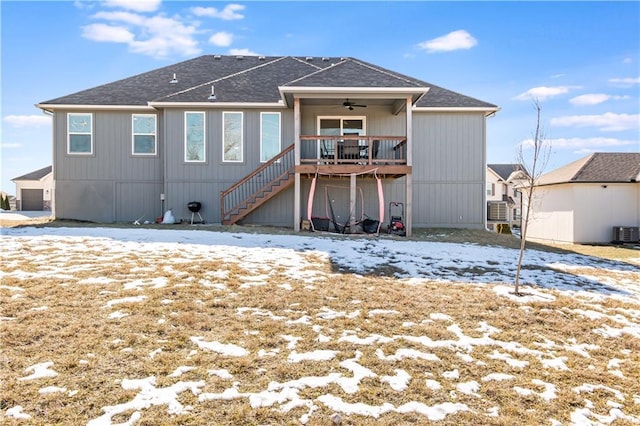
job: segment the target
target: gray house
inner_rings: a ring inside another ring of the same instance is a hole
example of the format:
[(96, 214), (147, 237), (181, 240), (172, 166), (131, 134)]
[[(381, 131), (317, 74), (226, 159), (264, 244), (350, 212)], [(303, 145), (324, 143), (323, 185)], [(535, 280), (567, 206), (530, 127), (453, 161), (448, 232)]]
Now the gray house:
[(54, 216), (60, 218), (107, 222), (133, 221), (141, 217), (152, 220), (170, 208), (176, 218), (191, 219), (195, 209), (206, 222), (300, 227), (328, 220), (337, 229), (352, 228), (370, 216), (385, 228), (390, 210), (397, 208), (409, 235), (413, 226), (485, 228), (486, 118), (498, 110), (496, 106), (354, 58), (234, 56), (207, 55), (41, 103), (36, 106), (53, 114)]

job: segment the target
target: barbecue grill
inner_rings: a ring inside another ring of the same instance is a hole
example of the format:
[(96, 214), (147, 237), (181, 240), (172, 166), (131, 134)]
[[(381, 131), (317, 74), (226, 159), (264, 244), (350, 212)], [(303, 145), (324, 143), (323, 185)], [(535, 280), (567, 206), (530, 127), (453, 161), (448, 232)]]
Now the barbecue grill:
[(192, 201), (187, 204), (189, 211), (191, 211), (191, 223), (193, 226), (194, 222), (194, 218), (196, 214), (200, 219), (199, 223), (204, 223), (204, 221), (200, 213), (201, 207), (202, 209), (202, 205), (200, 202), (196, 201)]

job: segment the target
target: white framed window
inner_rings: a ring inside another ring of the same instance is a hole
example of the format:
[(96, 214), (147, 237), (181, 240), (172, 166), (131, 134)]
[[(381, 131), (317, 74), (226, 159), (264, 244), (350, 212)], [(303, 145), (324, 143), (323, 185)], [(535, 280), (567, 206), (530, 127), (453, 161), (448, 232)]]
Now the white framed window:
[(243, 112), (223, 112), (223, 126), (222, 130), (223, 156), (223, 162), (243, 162)]
[(318, 127), (320, 135), (328, 135), (332, 136), (347, 135), (366, 135), (366, 116), (318, 116)]
[(157, 145), (156, 134), (157, 130), (155, 114), (132, 114), (132, 155), (157, 155)]
[(261, 112), (260, 131), (260, 162), (266, 162), (281, 152), (281, 112)]
[(67, 113), (67, 126), (68, 134), (67, 153), (75, 155), (93, 155), (93, 133), (92, 129), (93, 113)]
[(488, 196), (495, 196), (495, 184), (493, 183), (487, 183), (486, 189), (487, 195)]
[(184, 162), (206, 162), (205, 127), (205, 112), (185, 112), (184, 127), (185, 127), (184, 140)]

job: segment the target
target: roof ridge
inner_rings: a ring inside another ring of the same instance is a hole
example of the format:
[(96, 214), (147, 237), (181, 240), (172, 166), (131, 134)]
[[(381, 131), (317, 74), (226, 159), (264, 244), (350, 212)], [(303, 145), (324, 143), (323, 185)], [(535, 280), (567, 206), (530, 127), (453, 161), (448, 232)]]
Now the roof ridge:
[[(375, 65), (364, 62), (354, 58), (347, 58), (347, 60), (350, 60), (363, 66), (373, 70), (392, 77), (412, 84), (416, 84), (416, 79), (411, 79), (407, 76), (398, 73), (394, 73), (384, 68), (375, 66)], [(421, 83), (426, 83), (425, 81)]]
[(344, 59), (339, 62), (335, 64), (331, 64), (330, 66), (324, 68), (320, 68), (317, 70), (311, 73), (285, 83), (284, 85), (289, 85), (297, 82), (302, 80), (320, 73), (324, 71), (329, 70), (338, 65), (340, 65), (347, 61)]
[(221, 77), (186, 89), (166, 95), (161, 98), (169, 98), (181, 94), (212, 84), (216, 82), (222, 81), (249, 72), (280, 61), (291, 56), (281, 56), (267, 62), (245, 69), (244, 70)]
[(287, 56), (301, 63), (314, 67), (318, 70), (326, 69), (311, 63), (308, 61), (302, 60), (301, 57), (293, 56)]
[(573, 175), (569, 180), (570, 181), (574, 181), (578, 180), (579, 176), (587, 167), (591, 162), (593, 162), (597, 154), (598, 153), (591, 153), (583, 164)]

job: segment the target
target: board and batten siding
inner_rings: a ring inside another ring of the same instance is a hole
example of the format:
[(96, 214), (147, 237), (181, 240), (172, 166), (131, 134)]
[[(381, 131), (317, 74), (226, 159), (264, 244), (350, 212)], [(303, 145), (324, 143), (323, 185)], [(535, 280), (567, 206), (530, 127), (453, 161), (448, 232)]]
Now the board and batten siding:
[(450, 113), (416, 112), (413, 116), (413, 171), (413, 227), (447, 227), (484, 228), (485, 219), (485, 191), (486, 155), (485, 118), (484, 113)]
[[(240, 110), (236, 109), (166, 109), (164, 113), (165, 118), (166, 156), (167, 160), (165, 172), (166, 192), (166, 207), (172, 208), (175, 218), (190, 219), (191, 214), (186, 205), (193, 200), (202, 203), (201, 215), (206, 222), (220, 222), (220, 193), (243, 178), (261, 165), (260, 158), (260, 122), (261, 112), (279, 112), (281, 116), (281, 150), (294, 143), (293, 110), (270, 109)], [(224, 162), (222, 156), (222, 128), (223, 112), (243, 112), (243, 162)], [(206, 157), (204, 162), (185, 162), (184, 144), (185, 132), (184, 123), (185, 112), (205, 112), (205, 147)], [(272, 199), (244, 221), (248, 223), (263, 225), (291, 224), (293, 211), (293, 192), (287, 191)]]
[[(100, 222), (132, 221), (142, 217), (152, 220), (159, 211), (159, 198), (162, 191), (163, 173), (162, 153), (163, 147), (162, 130), (162, 115), (158, 112), (156, 126), (157, 156), (132, 156), (132, 117), (133, 113), (148, 114), (149, 110), (133, 111), (88, 111), (55, 111), (54, 142), (55, 217), (62, 219), (76, 219)], [(86, 113), (93, 113), (93, 155), (75, 155), (67, 153), (67, 112)]]

